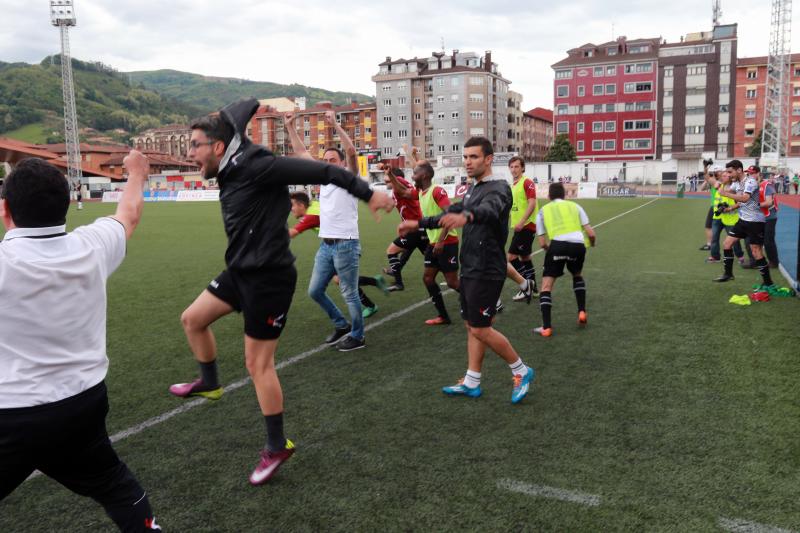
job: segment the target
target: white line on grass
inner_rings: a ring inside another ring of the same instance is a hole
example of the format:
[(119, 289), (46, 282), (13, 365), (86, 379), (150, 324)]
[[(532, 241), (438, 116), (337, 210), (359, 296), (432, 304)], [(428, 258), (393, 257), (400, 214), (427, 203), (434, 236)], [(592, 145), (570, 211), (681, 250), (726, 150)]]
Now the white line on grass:
[(792, 530), (779, 528), (764, 524), (737, 519), (731, 519), (722, 517), (717, 521), (721, 529), (735, 533), (794, 533)]
[[(132, 427), (116, 433), (110, 437), (112, 443), (137, 434), (148, 428), (161, 423), (207, 402), (209, 400), (198, 398), (185, 403), (179, 407), (140, 423)], [(430, 300), (426, 298), (423, 300), (389, 315), (366, 326), (365, 331), (373, 329), (428, 304)], [(276, 364), (277, 370), (290, 366), (326, 349), (329, 348), (325, 343)], [(598, 227), (651, 204), (659, 199), (655, 199), (599, 223), (593, 227)], [(247, 377), (230, 384), (225, 387), (229, 392), (242, 387), (250, 382), (251, 378)], [(453, 291), (447, 290), (442, 293), (446, 294)], [(542, 252), (538, 249), (535, 253)]]
[(497, 487), (503, 489), (532, 496), (554, 499), (583, 505), (593, 507), (599, 506), (602, 501), (600, 496), (540, 485), (536, 485), (508, 479), (504, 479), (497, 482)]
[(644, 271), (641, 273), (645, 274), (658, 275), (674, 275), (677, 273), (676, 272), (656, 271)]

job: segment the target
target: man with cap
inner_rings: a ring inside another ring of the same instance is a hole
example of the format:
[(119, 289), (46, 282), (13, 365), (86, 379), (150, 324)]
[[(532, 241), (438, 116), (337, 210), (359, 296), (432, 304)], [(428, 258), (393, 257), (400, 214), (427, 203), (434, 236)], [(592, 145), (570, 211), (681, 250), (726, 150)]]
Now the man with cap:
[(776, 200), (776, 191), (772, 179), (768, 179), (763, 176), (759, 166), (750, 166), (747, 170), (748, 174), (756, 178), (759, 185), (759, 206), (765, 216), (764, 250), (767, 257), (770, 268), (778, 268), (779, 264), (778, 250), (775, 239), (775, 235), (778, 216), (778, 206)]

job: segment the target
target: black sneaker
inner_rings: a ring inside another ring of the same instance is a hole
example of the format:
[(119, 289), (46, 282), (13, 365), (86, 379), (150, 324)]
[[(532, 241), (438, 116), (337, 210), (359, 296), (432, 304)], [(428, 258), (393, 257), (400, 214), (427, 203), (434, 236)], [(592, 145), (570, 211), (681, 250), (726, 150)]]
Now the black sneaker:
[(404, 284), (400, 283), (395, 283), (387, 288), (388, 292), (404, 291)]
[(346, 352), (355, 350), (360, 349), (365, 347), (365, 340), (358, 340), (351, 336), (347, 335), (336, 345), (336, 349), (342, 352)]
[(351, 327), (347, 326), (346, 328), (338, 329), (338, 328), (330, 335), (326, 338), (324, 342), (329, 345), (333, 345), (340, 341), (341, 339), (351, 331)]
[(736, 278), (732, 275), (723, 274), (723, 275), (717, 278), (713, 279), (714, 282), (725, 282), (730, 281), (735, 279)]
[(704, 251), (710, 250), (711, 249), (710, 245), (706, 244), (705, 244), (699, 248), (699, 250)]

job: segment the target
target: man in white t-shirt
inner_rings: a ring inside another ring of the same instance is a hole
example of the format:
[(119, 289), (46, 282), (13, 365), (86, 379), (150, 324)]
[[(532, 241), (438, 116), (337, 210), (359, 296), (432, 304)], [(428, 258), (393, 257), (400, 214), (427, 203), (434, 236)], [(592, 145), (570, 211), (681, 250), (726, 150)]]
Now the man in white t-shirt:
[(71, 195), (68, 182), (56, 167), (38, 158), (23, 160), (3, 183), (0, 217), (7, 231), (0, 245), (0, 345), (0, 359), (3, 369), (0, 375), (0, 501), (37, 469), (74, 492), (95, 499), (123, 532), (158, 530), (146, 493), (111, 446), (104, 422), (109, 408), (105, 380), (109, 362), (106, 352), (106, 281), (124, 259), (127, 239), (131, 236), (140, 219), (143, 204), (142, 189), (149, 168), (145, 156), (133, 150), (123, 161), (130, 176), (114, 217), (104, 217), (67, 234), (65, 223)]

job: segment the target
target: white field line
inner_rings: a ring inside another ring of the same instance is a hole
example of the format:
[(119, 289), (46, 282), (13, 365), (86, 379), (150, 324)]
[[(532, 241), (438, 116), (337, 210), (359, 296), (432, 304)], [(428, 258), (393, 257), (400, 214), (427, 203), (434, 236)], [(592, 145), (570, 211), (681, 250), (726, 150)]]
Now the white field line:
[(503, 489), (531, 496), (540, 497), (559, 500), (591, 507), (598, 507), (601, 503), (601, 498), (600, 496), (546, 486), (530, 484), (524, 482), (507, 479), (504, 479), (497, 482), (497, 487)]
[(718, 521), (718, 526), (726, 531), (734, 533), (794, 533), (792, 530), (779, 528), (769, 525), (738, 519), (732, 519), (721, 517)]
[(641, 273), (645, 274), (658, 275), (674, 275), (677, 273), (676, 272), (656, 271), (644, 271)]
[[(207, 402), (205, 398), (199, 398), (187, 402), (174, 409), (144, 421), (136, 425), (112, 435), (109, 440), (113, 443), (137, 434), (148, 428), (157, 425)], [(430, 300), (427, 298), (423, 300), (389, 315), (366, 326), (365, 331), (371, 330), (428, 304)], [(330, 347), (326, 344), (322, 344), (276, 364), (276, 370), (281, 369), (299, 362)], [(653, 203), (659, 199), (655, 199), (650, 201), (597, 224), (593, 227), (598, 227), (610, 222)], [(225, 386), (226, 390), (230, 392), (247, 385), (251, 379), (247, 377)], [(447, 290), (442, 293), (446, 294), (453, 291)], [(538, 250), (534, 253), (542, 252)]]

